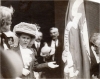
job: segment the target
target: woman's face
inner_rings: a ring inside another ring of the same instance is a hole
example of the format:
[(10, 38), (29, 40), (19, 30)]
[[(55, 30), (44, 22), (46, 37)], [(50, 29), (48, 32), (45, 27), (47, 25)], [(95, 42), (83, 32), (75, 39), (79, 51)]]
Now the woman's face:
[(99, 47), (95, 47), (95, 51), (97, 55), (98, 54), (100, 53), (100, 48)]
[(8, 43), (11, 47), (13, 44), (14, 43), (13, 38), (8, 38)]
[(19, 37), (19, 44), (23, 47), (27, 47), (29, 44), (31, 40), (31, 36), (30, 36), (26, 34), (21, 34)]

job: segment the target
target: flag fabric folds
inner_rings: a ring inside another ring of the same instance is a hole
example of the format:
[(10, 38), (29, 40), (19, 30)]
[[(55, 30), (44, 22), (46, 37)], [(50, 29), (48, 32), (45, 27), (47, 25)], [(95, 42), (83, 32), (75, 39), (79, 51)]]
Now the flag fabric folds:
[(67, 79), (90, 79), (90, 55), (89, 46), (88, 35), (87, 26), (85, 14), (84, 5), (84, 0), (69, 0), (69, 2), (67, 8), (65, 20), (65, 25), (64, 40), (64, 50), (62, 54), (62, 58), (65, 64), (64, 71), (64, 78)]

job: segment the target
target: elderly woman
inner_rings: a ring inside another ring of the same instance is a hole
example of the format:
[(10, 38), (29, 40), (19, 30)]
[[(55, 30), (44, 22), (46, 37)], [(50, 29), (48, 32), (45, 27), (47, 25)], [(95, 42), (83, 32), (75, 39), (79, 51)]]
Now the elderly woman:
[(9, 40), (6, 39), (7, 37), (6, 33), (7, 34), (8, 34), (10, 30), (11, 33), (10, 29), (11, 25), (12, 21), (11, 23), (13, 12), (13, 8), (12, 7), (8, 8), (10, 7), (0, 6), (0, 37), (1, 35), (0, 42), (1, 46), (5, 49), (9, 48), (9, 45), (7, 41)]
[(10, 27), (12, 22), (11, 23), (13, 12), (13, 8), (12, 7), (8, 8), (10, 7), (0, 6), (0, 33), (3, 32), (5, 32), (10, 31)]
[[(19, 56), (14, 52), (10, 50), (5, 51), (4, 52), (5, 47), (8, 48), (8, 46), (6, 43), (2, 43), (4, 42), (2, 41), (6, 39), (1, 37), (1, 35), (2, 37), (4, 32), (7, 33), (7, 34), (9, 38), (8, 31), (10, 31), (11, 21), (12, 20), (13, 8), (11, 7), (0, 6), (0, 79), (10, 78), (14, 78), (13, 79), (17, 76), (20, 76), (21, 75), (22, 67), (22, 62)], [(9, 41), (9, 44), (11, 44), (10, 38), (8, 41)], [(4, 48), (4, 49), (2, 48), (3, 46)], [(19, 66), (17, 66), (18, 63)]]
[(100, 64), (100, 33), (94, 33), (90, 39), (91, 53), (92, 57), (91, 55), (91, 74), (93, 78), (94, 79), (95, 77), (99, 78), (100, 76), (99, 70)]
[[(22, 60), (23, 64), (23, 69), (21, 78), (25, 79), (34, 78), (33, 70), (36, 71), (41, 71), (43, 68), (48, 67), (54, 68), (59, 66), (58, 65), (54, 65), (51, 61), (50, 63), (38, 64), (40, 65), (36, 64), (36, 60), (34, 55), (36, 51), (33, 49), (32, 51), (29, 47), (28, 49), (28, 46), (32, 40), (33, 39), (35, 39), (36, 33), (37, 32), (36, 25), (35, 24), (31, 24), (23, 22), (22, 22), (18, 24), (13, 28), (16, 30), (14, 30), (16, 34), (17, 35), (19, 40), (18, 45), (17, 47), (13, 48), (13, 50), (17, 52), (20, 56)], [(52, 64), (52, 67), (50, 65), (48, 64)]]

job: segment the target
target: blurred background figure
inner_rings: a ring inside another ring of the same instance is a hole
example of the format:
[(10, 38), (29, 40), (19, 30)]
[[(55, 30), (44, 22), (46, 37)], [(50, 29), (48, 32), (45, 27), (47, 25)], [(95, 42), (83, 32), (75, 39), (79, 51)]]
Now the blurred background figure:
[[(10, 48), (10, 45), (8, 44), (8, 40), (10, 41), (12, 38), (9, 38), (10, 35), (12, 37), (13, 34), (13, 32), (10, 31), (11, 25), (13, 23), (11, 21), (12, 20), (12, 15), (13, 15), (13, 8), (12, 7), (9, 8), (4, 6), (0, 6), (0, 33), (1, 33), (1, 38), (0, 39), (2, 40), (0, 41), (2, 44), (1, 45), (4, 49), (7, 49)], [(9, 42), (11, 44), (11, 42)], [(12, 42), (13, 42), (13, 39)], [(9, 38), (9, 39), (8, 38)]]
[(38, 61), (38, 63), (44, 63), (42, 61), (43, 59), (40, 55), (41, 49), (44, 45), (43, 37), (43, 33), (40, 31), (38, 31), (36, 37), (34, 44), (32, 45), (32, 49), (33, 48), (37, 51), (36, 56), (36, 57)]
[(1, 39), (1, 44), (4, 49), (5, 50), (10, 49), (14, 47), (14, 36), (15, 36), (13, 32), (9, 31), (7, 32), (3, 32), (1, 36), (2, 40)]
[(39, 26), (40, 25), (35, 23), (36, 26), (38, 31), (40, 31), (41, 27)]
[(15, 52), (11, 50), (6, 50), (4, 51), (1, 47), (0, 50), (0, 76), (1, 74), (0, 79), (1, 79), (5, 78), (3, 79), (7, 78), (14, 79), (22, 74), (22, 62), (18, 54)]
[(91, 54), (91, 69), (90, 73), (91, 71), (91, 76), (93, 79), (97, 78), (98, 79), (100, 78), (100, 71), (99, 73), (100, 69), (99, 66), (100, 68), (100, 33), (95, 33), (91, 36), (90, 40), (90, 44)]
[(0, 32), (5, 32), (10, 31), (10, 29), (12, 22), (11, 23), (13, 12), (13, 8), (11, 7), (9, 8), (4, 6), (0, 6), (0, 29), (1, 27)]
[[(6, 34), (9, 30), (10, 32), (11, 21), (13, 12), (13, 8), (12, 7), (8, 8), (10, 7), (0, 6), (0, 74), (0, 79), (11, 78), (15, 79), (16, 77), (21, 75), (22, 69), (22, 62), (19, 56), (13, 51), (9, 50), (5, 51), (3, 50), (3, 46), (4, 44), (1, 45), (1, 43), (3, 43), (2, 39), (3, 40), (5, 40), (5, 39), (1, 37), (2, 35), (4, 38), (3, 33), (5, 35), (6, 39), (6, 41), (8, 37), (6, 37)], [(7, 47), (8, 42), (10, 44), (12, 44), (13, 40), (12, 39), (12, 42), (10, 38), (7, 42), (6, 46), (8, 49), (9, 47), (8, 45)]]
[[(43, 38), (43, 34), (40, 30), (39, 32), (40, 28), (37, 24), (36, 26), (38, 31), (37, 32), (35, 41), (34, 39), (34, 44), (33, 42), (32, 48), (36, 50), (35, 56), (39, 64), (42, 63), (43, 63), (43, 57), (41, 56), (40, 55), (41, 48), (44, 46)], [(41, 73), (43, 72), (34, 72), (34, 77), (35, 75), (36, 79), (39, 79), (41, 77)]]

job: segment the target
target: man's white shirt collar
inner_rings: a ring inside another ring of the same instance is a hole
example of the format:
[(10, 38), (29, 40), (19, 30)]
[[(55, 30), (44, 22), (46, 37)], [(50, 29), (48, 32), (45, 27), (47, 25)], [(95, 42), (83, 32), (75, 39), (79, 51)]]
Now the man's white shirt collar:
[(40, 48), (40, 43), (42, 42), (36, 42), (35, 40), (35, 46), (37, 49), (37, 43), (39, 46)]
[(56, 47), (58, 47), (58, 38), (56, 41), (52, 40), (51, 43), (51, 47), (52, 45), (52, 44), (56, 44)]

